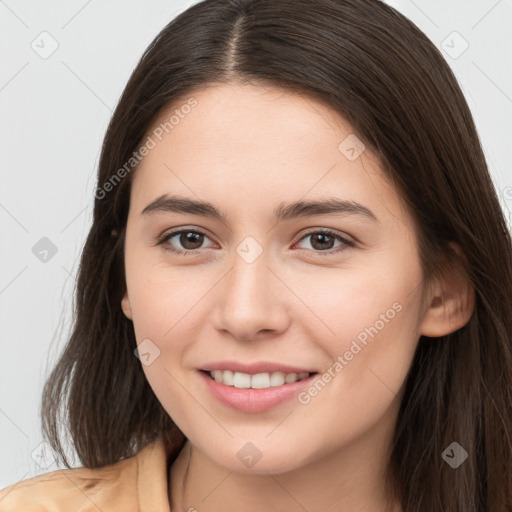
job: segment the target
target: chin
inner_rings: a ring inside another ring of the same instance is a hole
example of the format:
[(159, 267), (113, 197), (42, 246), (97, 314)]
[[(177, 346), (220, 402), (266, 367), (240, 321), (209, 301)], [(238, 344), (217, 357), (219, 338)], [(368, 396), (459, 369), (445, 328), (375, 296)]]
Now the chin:
[(243, 441), (236, 439), (227, 444), (225, 449), (220, 451), (202, 450), (205, 455), (215, 463), (230, 471), (243, 474), (276, 474), (285, 473), (299, 468), (307, 462), (303, 452), (301, 458), (297, 458), (298, 452), (296, 443), (291, 443), (289, 447), (281, 445), (277, 447), (271, 443)]

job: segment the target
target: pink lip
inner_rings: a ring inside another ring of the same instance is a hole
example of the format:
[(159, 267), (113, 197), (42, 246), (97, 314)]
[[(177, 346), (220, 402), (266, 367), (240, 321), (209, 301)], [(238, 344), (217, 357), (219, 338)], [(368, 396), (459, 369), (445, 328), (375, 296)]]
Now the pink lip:
[(252, 363), (244, 363), (233, 361), (219, 361), (208, 364), (200, 369), (207, 371), (220, 370), (230, 370), (234, 372), (238, 372), (247, 373), (252, 375), (260, 373), (270, 373), (279, 371), (285, 373), (301, 373), (305, 372), (312, 373), (316, 370), (291, 366), (280, 363), (268, 362), (264, 361)]
[(297, 396), (301, 390), (310, 385), (312, 381), (317, 375), (316, 373), (302, 380), (292, 383), (264, 389), (238, 388), (220, 383), (211, 378), (208, 372), (200, 371), (198, 373), (205, 383), (210, 392), (223, 404), (240, 411), (250, 413), (256, 413), (263, 412)]

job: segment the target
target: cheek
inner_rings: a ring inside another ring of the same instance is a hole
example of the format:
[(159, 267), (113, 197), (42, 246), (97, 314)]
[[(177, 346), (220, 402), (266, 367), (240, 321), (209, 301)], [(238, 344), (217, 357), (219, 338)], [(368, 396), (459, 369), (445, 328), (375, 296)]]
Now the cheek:
[(193, 365), (189, 363), (189, 355), (194, 346), (192, 341), (200, 338), (204, 323), (205, 304), (208, 300), (208, 292), (215, 283), (215, 279), (210, 279), (193, 266), (174, 269), (159, 262), (147, 266), (139, 265), (137, 272), (133, 274), (129, 291), (133, 315), (133, 324), (137, 344), (144, 343), (157, 355), (151, 364), (142, 367), (150, 385), (167, 412), (183, 428), (187, 428), (183, 423), (191, 406), (189, 393), (183, 391), (187, 386), (183, 371), (192, 369)]
[(329, 419), (329, 425), (336, 425), (336, 436), (332, 431), (332, 426), (324, 425), (318, 426), (316, 434), (323, 437), (327, 448), (335, 449), (341, 440), (353, 439), (387, 416), (387, 411), (398, 406), (402, 389), (410, 367), (417, 342), (417, 307), (410, 300), (407, 287), (395, 283), (395, 287), (378, 287), (368, 288), (375, 299), (361, 295), (363, 288), (340, 291), (335, 297), (326, 294), (324, 299), (326, 304), (338, 304), (337, 308), (323, 310), (326, 321), (337, 334), (324, 337), (309, 332), (309, 337), (322, 347), (328, 358), (329, 362), (319, 375), (318, 382), (314, 383), (298, 398), (304, 409), (317, 417)]
[[(146, 379), (163, 407), (179, 427), (188, 431), (192, 427), (187, 423), (191, 405), (190, 395), (184, 390), (185, 383), (182, 372), (183, 358), (191, 339), (194, 339), (194, 330), (197, 323), (197, 313), (199, 309), (195, 307), (207, 290), (196, 283), (201, 281), (190, 272), (173, 271), (170, 267), (165, 268), (158, 264), (146, 266), (140, 265), (137, 272), (132, 274), (129, 291), (132, 310), (134, 331), (137, 343), (146, 343), (152, 353), (156, 354), (150, 364), (142, 364)], [(192, 409), (195, 404), (192, 399)], [(199, 408), (195, 413), (200, 414)]]
[(418, 332), (419, 318), (419, 295), (421, 275), (419, 264), (413, 259), (394, 260), (381, 253), (380, 259), (365, 264), (364, 269), (340, 269), (338, 276), (328, 280), (328, 284), (320, 289), (317, 282), (302, 280), (300, 294), (307, 299), (307, 305), (315, 315), (303, 323), (308, 332), (308, 337), (322, 347), (330, 361), (328, 368), (337, 376), (343, 374), (341, 379), (332, 378), (343, 383), (344, 390), (358, 390), (357, 395), (364, 397), (364, 387), (369, 392), (373, 386), (388, 385), (391, 390), (398, 391), (409, 369), (419, 336)]
[(133, 317), (133, 321), (136, 338), (138, 342), (145, 338), (154, 339), (156, 344), (170, 338), (176, 339), (175, 332), (189, 324), (194, 316), (194, 307), (208, 291), (208, 287), (200, 276), (200, 272), (194, 266), (175, 268), (165, 262), (165, 258), (159, 253), (160, 249), (154, 249), (151, 258), (146, 254), (134, 252), (127, 262), (127, 283)]

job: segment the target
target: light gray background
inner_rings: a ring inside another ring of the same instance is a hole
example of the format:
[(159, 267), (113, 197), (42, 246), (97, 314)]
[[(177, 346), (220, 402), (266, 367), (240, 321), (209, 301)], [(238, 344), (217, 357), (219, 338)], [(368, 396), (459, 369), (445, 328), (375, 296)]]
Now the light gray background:
[[(59, 468), (42, 442), (39, 418), (40, 395), (45, 376), (63, 346), (69, 327), (72, 293), (80, 251), (91, 223), (95, 175), (102, 139), (112, 111), (139, 57), (160, 30), (177, 14), (195, 2), (152, 0), (148, 2), (83, 0), (39, 2), (24, 0), (0, 0), (1, 39), (0, 94), (0, 173), (0, 341), (0, 489), (19, 480)], [(443, 52), (459, 80), (474, 116), (490, 169), (508, 219), (512, 200), (512, 0), (388, 0), (391, 4), (418, 25)], [(57, 248), (56, 255), (35, 255), (32, 249), (43, 237), (48, 237)], [(59, 47), (48, 57), (45, 52), (49, 53), (57, 43)], [(460, 56), (465, 40), (469, 46)]]

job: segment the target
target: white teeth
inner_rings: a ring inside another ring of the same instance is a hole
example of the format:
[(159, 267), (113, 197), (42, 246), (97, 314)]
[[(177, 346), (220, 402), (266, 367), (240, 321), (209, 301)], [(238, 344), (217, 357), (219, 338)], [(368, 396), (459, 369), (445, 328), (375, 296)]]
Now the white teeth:
[(261, 389), (270, 387), (271, 383), (270, 376), (268, 373), (259, 373), (261, 374), (256, 374), (251, 377), (251, 386), (252, 388)]
[(270, 377), (270, 386), (274, 387), (282, 385), (285, 383), (285, 374), (281, 372), (273, 372)]
[(285, 379), (285, 383), (292, 383), (299, 379), (297, 379), (297, 374), (295, 373), (290, 373), (286, 375)]
[(248, 374), (237, 372), (234, 373), (233, 383), (234, 387), (241, 388), (250, 388), (251, 386), (251, 376)]
[(220, 382), (221, 382), (227, 385), (233, 386), (234, 384), (234, 375), (232, 371), (227, 370), (222, 372), (221, 378)]
[(294, 373), (290, 373), (286, 374), (282, 372), (262, 373), (252, 375), (241, 372), (234, 372), (227, 370), (215, 370), (209, 372), (212, 378), (216, 381), (225, 385), (232, 386), (239, 388), (245, 388), (262, 389), (279, 386), (292, 383), (306, 378), (310, 375), (308, 372)]

